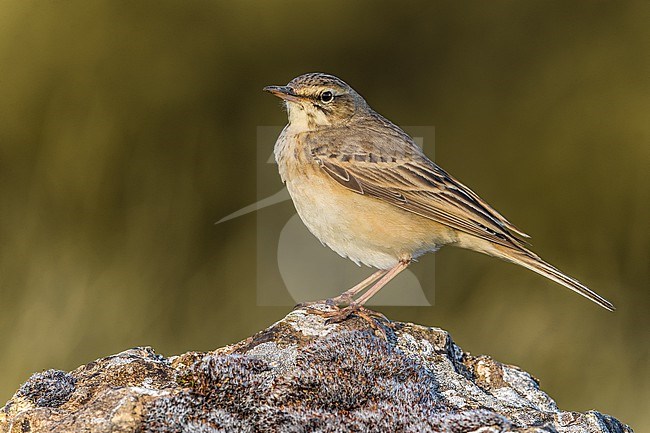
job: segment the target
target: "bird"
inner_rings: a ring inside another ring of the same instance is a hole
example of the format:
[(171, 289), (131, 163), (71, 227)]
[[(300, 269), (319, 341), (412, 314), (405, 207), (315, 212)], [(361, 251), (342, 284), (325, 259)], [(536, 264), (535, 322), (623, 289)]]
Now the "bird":
[(275, 142), (274, 153), (281, 179), (286, 186), (299, 216), (310, 232), (324, 244), (343, 257), (375, 269), (370, 276), (328, 302), (337, 309), (335, 313), (327, 313), (332, 319), (341, 320), (358, 311), (365, 310), (364, 304), (383, 287), (421, 255), (434, 252), (447, 244), (475, 251), (522, 266), (574, 291), (609, 311), (615, 311), (613, 304), (580, 282), (543, 260), (529, 249), (526, 240), (529, 236), (514, 225), (474, 192), (429, 159), (411, 137), (395, 124), (372, 109), (363, 97), (344, 81), (333, 75), (316, 72), (299, 75), (284, 86), (266, 86), (264, 90), (281, 99), (287, 112), (288, 122)]

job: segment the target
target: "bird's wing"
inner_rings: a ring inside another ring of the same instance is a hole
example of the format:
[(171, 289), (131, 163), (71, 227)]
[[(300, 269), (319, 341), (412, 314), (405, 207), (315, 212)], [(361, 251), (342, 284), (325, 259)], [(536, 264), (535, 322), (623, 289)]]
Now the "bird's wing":
[(508, 221), (470, 189), (452, 177), (418, 151), (409, 153), (408, 158), (403, 155), (383, 157), (376, 153), (360, 152), (358, 146), (353, 154), (345, 153), (340, 146), (335, 153), (312, 151), (312, 156), (324, 171), (335, 181), (352, 191), (380, 199), (408, 211), (461, 231), (495, 243), (510, 247), (519, 248), (525, 243), (519, 237), (529, 237)]

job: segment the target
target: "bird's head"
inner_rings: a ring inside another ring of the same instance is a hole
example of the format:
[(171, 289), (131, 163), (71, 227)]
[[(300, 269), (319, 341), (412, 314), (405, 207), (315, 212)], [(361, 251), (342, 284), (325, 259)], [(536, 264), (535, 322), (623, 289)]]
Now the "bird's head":
[(285, 86), (268, 86), (263, 89), (284, 100), (286, 106), (290, 125), (300, 130), (313, 130), (325, 127), (332, 127), (341, 126), (349, 123), (356, 114), (364, 113), (369, 109), (366, 102), (358, 93), (342, 80), (332, 75), (321, 73), (308, 73), (295, 78)]

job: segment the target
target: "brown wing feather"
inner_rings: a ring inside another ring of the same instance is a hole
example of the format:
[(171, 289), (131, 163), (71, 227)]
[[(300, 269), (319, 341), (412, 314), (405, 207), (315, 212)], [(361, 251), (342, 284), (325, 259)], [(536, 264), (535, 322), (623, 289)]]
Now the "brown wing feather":
[(351, 158), (329, 158), (320, 154), (316, 159), (324, 170), (331, 178), (345, 187), (360, 194), (364, 194), (381, 199), (398, 207), (475, 236), (501, 245), (518, 248), (524, 242), (517, 238), (510, 230), (520, 235), (524, 235), (497, 212), (470, 190), (438, 167), (426, 160), (417, 162), (401, 163), (397, 161), (386, 163), (368, 162), (370, 158), (363, 161), (356, 157), (354, 164), (348, 162)]
[(343, 186), (357, 193), (372, 196), (414, 213), (483, 239), (509, 247), (520, 248), (525, 242), (518, 237), (529, 237), (518, 229), (471, 190), (451, 176), (426, 157), (422, 151), (404, 131), (373, 111), (370, 116), (358, 121), (355, 128), (342, 127), (303, 133), (301, 138), (312, 157), (330, 177)]

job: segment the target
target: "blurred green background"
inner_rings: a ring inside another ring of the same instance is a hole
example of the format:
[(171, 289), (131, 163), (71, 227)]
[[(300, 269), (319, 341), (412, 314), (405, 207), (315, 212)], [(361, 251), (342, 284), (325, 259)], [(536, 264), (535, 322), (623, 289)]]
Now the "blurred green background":
[[(631, 424), (638, 431), (650, 431), (650, 296), (650, 8), (648, 2), (381, 2), (125, 1), (49, 1), (3, 0), (0, 6), (0, 399), (3, 403), (32, 372), (49, 368), (68, 369), (132, 346), (150, 345), (165, 355), (212, 349), (242, 339), (282, 317), (289, 308), (256, 307), (256, 214), (214, 226), (218, 219), (256, 200), (256, 126), (285, 124), (286, 117), (275, 100), (260, 89), (267, 84), (283, 84), (303, 72), (324, 71), (340, 76), (358, 90), (378, 112), (402, 125), (435, 125), (437, 162), (481, 195), (531, 236), (535, 251), (614, 302), (618, 309), (613, 315), (533, 273), (475, 253), (449, 248), (436, 255), (435, 307), (380, 308), (392, 319), (444, 327), (467, 352), (488, 354), (533, 373), (564, 410), (598, 409)], [(425, 288), (434, 284), (427, 256), (417, 264)]]

